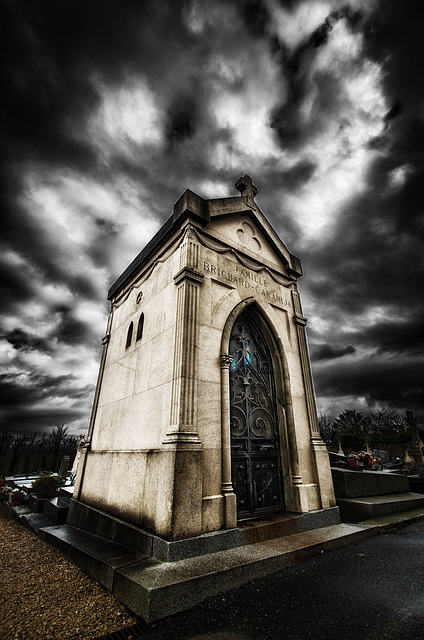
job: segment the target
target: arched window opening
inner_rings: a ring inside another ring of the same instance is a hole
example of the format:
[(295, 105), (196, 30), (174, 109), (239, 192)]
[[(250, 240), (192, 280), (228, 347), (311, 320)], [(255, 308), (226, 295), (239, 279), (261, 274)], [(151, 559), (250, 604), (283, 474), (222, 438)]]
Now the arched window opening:
[(128, 348), (131, 344), (133, 332), (133, 322), (131, 322), (128, 329), (126, 344), (126, 348)]
[(140, 316), (138, 323), (137, 329), (136, 340), (137, 341), (141, 340), (143, 332), (144, 320), (144, 316), (143, 312)]

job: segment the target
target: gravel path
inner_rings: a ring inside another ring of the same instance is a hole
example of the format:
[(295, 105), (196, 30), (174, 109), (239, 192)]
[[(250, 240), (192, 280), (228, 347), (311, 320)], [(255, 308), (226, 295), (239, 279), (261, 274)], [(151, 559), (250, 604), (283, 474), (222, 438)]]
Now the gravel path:
[(88, 640), (137, 624), (137, 618), (115, 599), (113, 595), (86, 575), (51, 546), (26, 529), (11, 517), (0, 513), (0, 639), (5, 640), (59, 640), (63, 639)]

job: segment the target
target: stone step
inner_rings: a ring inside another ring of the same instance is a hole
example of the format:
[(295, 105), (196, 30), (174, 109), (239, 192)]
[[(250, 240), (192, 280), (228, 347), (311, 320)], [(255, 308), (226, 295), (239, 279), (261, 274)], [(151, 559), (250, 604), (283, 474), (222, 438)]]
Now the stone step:
[(149, 557), (126, 546), (106, 539), (68, 525), (40, 529), (39, 534), (47, 541), (60, 549), (63, 554), (80, 567), (90, 576), (110, 590), (124, 604), (147, 622), (152, 622), (192, 607), (211, 596), (241, 585), (255, 578), (261, 577), (325, 551), (341, 547), (376, 534), (379, 528), (372, 526), (337, 524), (313, 530), (258, 542), (172, 562), (165, 562)]
[(114, 576), (116, 570), (141, 561), (148, 556), (126, 546), (67, 525), (43, 528), (39, 530), (39, 536), (56, 547), (75, 564), (82, 568), (84, 572), (111, 591), (113, 590)]
[(422, 507), (408, 511), (404, 511), (381, 516), (357, 523), (359, 524), (377, 526), (378, 526), (380, 532), (386, 529), (395, 527), (418, 520), (424, 519), (424, 505)]
[(130, 609), (149, 623), (192, 607), (210, 597), (239, 586), (253, 579), (265, 576), (290, 565), (331, 549), (339, 548), (378, 533), (377, 527), (343, 524), (338, 524), (314, 530), (259, 542), (174, 562), (161, 562), (152, 558), (116, 570), (113, 591), (114, 595)]
[(412, 510), (424, 506), (424, 495), (410, 492), (404, 492), (385, 495), (376, 495), (354, 498), (337, 498), (337, 504), (340, 510), (341, 518), (343, 522), (360, 522), (394, 513)]
[(273, 517), (258, 519), (246, 520), (233, 529), (214, 531), (185, 539), (168, 541), (117, 518), (72, 499), (67, 522), (71, 526), (102, 536), (131, 547), (149, 556), (165, 562), (181, 560), (185, 558), (198, 556), (264, 540), (340, 523), (340, 516), (338, 507), (317, 510), (306, 513), (294, 513), (284, 512)]
[(302, 514), (285, 512), (269, 518), (255, 519), (239, 522), (238, 527), (240, 531), (240, 537), (243, 544), (250, 544), (271, 539), (299, 533), (336, 524), (340, 524), (340, 515), (337, 507), (321, 510), (317, 510)]

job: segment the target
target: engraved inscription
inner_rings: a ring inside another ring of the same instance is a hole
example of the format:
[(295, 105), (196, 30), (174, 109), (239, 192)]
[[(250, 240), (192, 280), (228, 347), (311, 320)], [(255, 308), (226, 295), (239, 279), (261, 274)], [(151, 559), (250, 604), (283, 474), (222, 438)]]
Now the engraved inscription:
[(291, 302), (279, 293), (270, 289), (271, 282), (269, 278), (260, 275), (241, 266), (231, 264), (226, 270), (217, 264), (215, 264), (205, 261), (203, 263), (203, 271), (208, 274), (226, 283), (230, 283), (235, 286), (242, 287), (250, 292), (263, 297), (270, 303), (278, 305), (292, 309)]

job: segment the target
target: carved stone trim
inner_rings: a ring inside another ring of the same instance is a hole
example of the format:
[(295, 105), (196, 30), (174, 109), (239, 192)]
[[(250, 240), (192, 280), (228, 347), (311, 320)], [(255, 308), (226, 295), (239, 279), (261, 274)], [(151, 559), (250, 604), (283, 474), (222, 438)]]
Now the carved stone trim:
[(131, 285), (128, 289), (124, 289), (114, 300), (111, 304), (112, 310), (116, 309), (124, 303), (129, 297), (134, 289), (139, 289), (142, 284), (146, 282), (158, 265), (164, 262), (180, 247), (176, 244), (183, 234), (180, 234), (164, 253), (162, 257), (153, 262), (144, 274)]
[(101, 386), (102, 383), (109, 343), (112, 329), (113, 315), (113, 311), (112, 308), (108, 317), (106, 333), (102, 340), (102, 352), (101, 359), (92, 408), (87, 437), (87, 443), (91, 442), (92, 435), (97, 414), (97, 410), (99, 401)]
[(307, 323), (307, 322), (306, 318), (297, 316), (295, 318), (295, 323), (300, 326), (305, 327), (306, 327)]
[(193, 239), (192, 226), (187, 224), (180, 247), (180, 270), (173, 279), (177, 288), (176, 318), (174, 350), (173, 378), (172, 382), (170, 423), (164, 443), (178, 447), (195, 447), (200, 446), (200, 441), (196, 432), (197, 408), (197, 363), (198, 313), (200, 290), (204, 275), (197, 271), (200, 247)]
[[(223, 354), (220, 357), (221, 371), (221, 462), (222, 466), (221, 475), (221, 492), (224, 496), (233, 494), (233, 490), (231, 472), (231, 446), (230, 423), (230, 388), (229, 369), (234, 356)], [(225, 525), (227, 528), (235, 524), (229, 524), (237, 521), (237, 515), (236, 500), (231, 503), (230, 509), (230, 501), (228, 504), (229, 510), (225, 517), (226, 521)]]
[(184, 280), (190, 280), (198, 284), (202, 284), (204, 279), (204, 275), (189, 267), (183, 267), (174, 277), (174, 281), (175, 285), (177, 285)]
[(320, 438), (316, 405), (310, 362), (305, 329), (306, 321), (303, 317), (299, 293), (296, 291), (292, 291), (293, 302), (296, 315), (296, 325), (301, 363), (302, 373), (304, 384), (306, 398), (307, 410), (311, 432), (311, 436)]
[(297, 323), (297, 329), (300, 354), (302, 365), (302, 371), (304, 382), (308, 415), (311, 429), (311, 434), (315, 435), (319, 434), (317, 414), (310, 364), (305, 331), (305, 327)]
[(223, 354), (219, 356), (219, 357), (221, 368), (222, 369), (229, 369), (234, 358), (234, 356), (225, 354)]
[(292, 286), (296, 281), (287, 277), (288, 281), (284, 280), (284, 276), (280, 277), (267, 267), (263, 265), (258, 266), (247, 258), (243, 256), (236, 250), (230, 247), (224, 247), (208, 239), (194, 227), (193, 230), (194, 234), (202, 245), (211, 250), (219, 254), (230, 253), (236, 258), (241, 265), (250, 270), (257, 272), (265, 270), (272, 279), (283, 287), (288, 288)]

